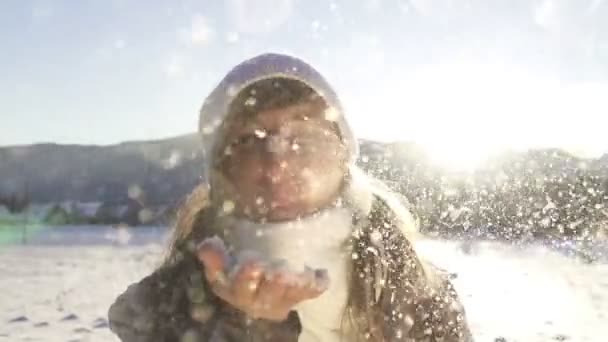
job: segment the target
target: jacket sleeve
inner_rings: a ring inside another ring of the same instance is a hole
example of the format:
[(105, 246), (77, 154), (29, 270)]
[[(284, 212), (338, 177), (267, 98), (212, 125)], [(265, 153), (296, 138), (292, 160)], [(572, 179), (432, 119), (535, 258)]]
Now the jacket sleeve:
[(247, 318), (245, 314), (223, 302), (213, 295), (203, 280), (202, 274), (199, 268), (184, 267), (182, 265), (160, 269), (136, 283), (129, 286), (116, 300), (111, 306), (108, 313), (110, 328), (123, 342), (179, 342), (183, 341), (244, 342), (296, 342), (300, 331), (298, 316), (293, 312), (285, 322), (276, 323), (264, 320), (254, 320)]
[(165, 278), (169, 276), (171, 272), (165, 269), (160, 269), (136, 283), (131, 285), (121, 294), (109, 308), (108, 316), (110, 328), (123, 342), (180, 342), (177, 332), (182, 329), (187, 331), (192, 322), (184, 310), (187, 306), (186, 299), (181, 290), (171, 282), (167, 282)]
[(121, 294), (109, 308), (108, 317), (111, 331), (119, 337), (122, 342), (139, 342), (152, 341), (154, 321), (157, 319), (155, 313), (146, 306), (146, 296), (151, 290), (150, 286), (146, 278), (138, 283), (130, 285), (125, 292)]

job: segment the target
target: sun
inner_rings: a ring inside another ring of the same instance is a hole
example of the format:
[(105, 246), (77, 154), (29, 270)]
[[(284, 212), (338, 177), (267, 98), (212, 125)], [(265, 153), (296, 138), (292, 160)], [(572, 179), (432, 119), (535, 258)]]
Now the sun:
[(541, 76), (515, 65), (488, 62), (482, 63), (460, 60), (442, 64), (436, 64), (384, 78), (380, 91), (355, 99), (358, 129), (377, 140), (390, 141), (410, 141), (422, 146), (433, 163), (445, 168), (457, 171), (472, 170), (481, 166), (485, 160), (507, 151), (522, 151), (539, 148), (558, 148), (577, 151), (577, 155), (597, 158), (608, 151), (604, 131), (608, 123), (608, 101), (604, 98), (608, 90), (608, 83), (566, 83), (548, 76)]
[(422, 148), (426, 151), (431, 162), (436, 165), (452, 171), (461, 172), (465, 172), (472, 171), (481, 166), (486, 159), (496, 152), (493, 148), (489, 148), (483, 144), (476, 144), (469, 142), (450, 142), (442, 143), (438, 142), (430, 142), (422, 143)]
[(483, 66), (464, 63), (442, 65), (422, 72), (412, 79), (412, 84), (407, 92), (412, 95), (408, 101), (408, 112), (417, 114), (409, 116), (409, 125), (418, 128), (413, 134), (413, 140), (420, 144), (434, 164), (455, 171), (468, 171), (479, 167), (482, 162), (492, 155), (508, 147), (514, 147), (524, 143), (521, 136), (514, 134), (520, 122), (522, 111), (518, 108), (525, 99), (520, 97), (518, 105), (513, 104), (511, 95), (524, 84), (530, 84), (526, 80), (495, 66)]

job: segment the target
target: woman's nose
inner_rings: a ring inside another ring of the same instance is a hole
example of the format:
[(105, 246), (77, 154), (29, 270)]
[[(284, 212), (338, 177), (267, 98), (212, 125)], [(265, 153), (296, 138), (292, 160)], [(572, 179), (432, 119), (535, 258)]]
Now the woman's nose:
[(274, 157), (270, 157), (266, 162), (265, 173), (268, 180), (273, 184), (275, 184), (283, 180), (288, 174), (288, 166), (287, 161), (283, 160), (276, 155)]
[(283, 154), (289, 150), (289, 140), (279, 135), (268, 135), (265, 140), (265, 148), (267, 152), (280, 155)]

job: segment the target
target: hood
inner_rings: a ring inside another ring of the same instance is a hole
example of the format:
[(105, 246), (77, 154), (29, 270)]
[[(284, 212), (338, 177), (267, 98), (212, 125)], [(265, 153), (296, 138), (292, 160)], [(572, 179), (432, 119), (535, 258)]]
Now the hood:
[(232, 69), (215, 88), (205, 100), (200, 111), (199, 131), (203, 144), (203, 153), (208, 162), (205, 163), (204, 176), (208, 180), (211, 165), (210, 160), (214, 147), (221, 137), (219, 128), (227, 116), (231, 103), (242, 90), (253, 83), (264, 79), (280, 77), (295, 79), (305, 83), (318, 93), (337, 113), (336, 120), (343, 140), (349, 149), (350, 162), (354, 163), (358, 154), (358, 143), (344, 117), (342, 107), (338, 97), (333, 89), (320, 73), (307, 63), (295, 57), (279, 54), (270, 53), (260, 55), (245, 61)]

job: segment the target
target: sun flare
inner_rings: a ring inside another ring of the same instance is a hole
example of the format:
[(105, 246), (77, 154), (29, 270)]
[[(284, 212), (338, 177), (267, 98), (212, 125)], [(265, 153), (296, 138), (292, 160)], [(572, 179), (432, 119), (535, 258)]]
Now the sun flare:
[[(556, 147), (578, 152), (583, 157), (597, 157), (608, 148), (601, 128), (608, 125), (608, 103), (603, 94), (608, 93), (608, 87), (602, 84), (588, 83), (565, 84), (555, 79), (533, 77), (523, 70), (507, 65), (456, 62), (422, 69), (398, 81), (386, 81), (387, 85), (378, 96), (383, 99), (369, 103), (362, 103), (368, 99), (358, 99), (360, 130), (385, 140), (412, 141), (424, 147), (433, 162), (450, 169), (467, 170), (475, 168), (484, 160), (505, 150), (523, 150), (533, 148)], [(380, 112), (372, 121), (365, 112)]]

